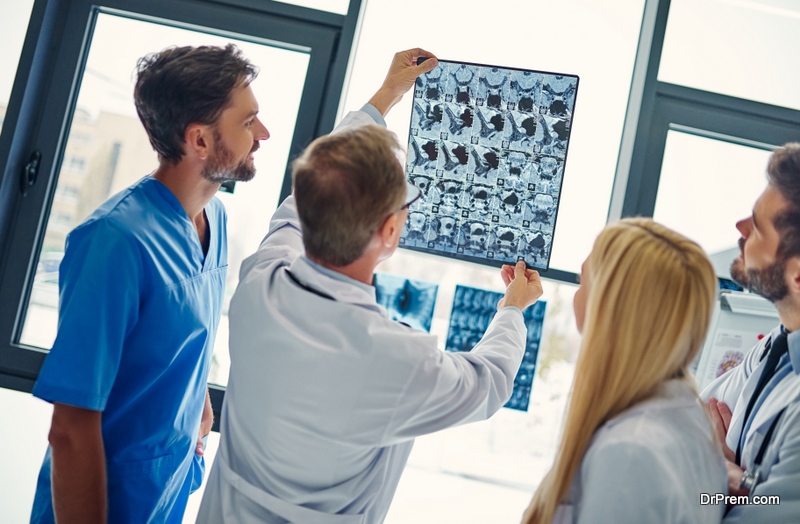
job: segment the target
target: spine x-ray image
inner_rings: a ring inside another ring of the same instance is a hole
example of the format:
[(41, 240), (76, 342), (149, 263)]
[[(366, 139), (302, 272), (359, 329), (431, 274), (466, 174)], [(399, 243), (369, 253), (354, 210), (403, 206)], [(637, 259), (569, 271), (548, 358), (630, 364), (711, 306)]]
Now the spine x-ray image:
[(497, 266), (523, 259), (529, 266), (547, 270), (549, 264), (578, 84), (577, 76), (440, 61), (435, 69), (417, 79), (414, 91), (407, 161), (407, 178), (422, 190), (423, 197), (412, 206), (400, 242), (401, 247)]
[(376, 297), (378, 304), (386, 308), (392, 319), (404, 323), (413, 328), (430, 332), (433, 317), (438, 285), (430, 283), (406, 278), (384, 273), (376, 273), (373, 283), (376, 289)]
[[(460, 285), (456, 287), (446, 344), (446, 350), (455, 352), (470, 351), (480, 341), (496, 312), (497, 304), (504, 294)], [(539, 301), (524, 312), (523, 316), (527, 329), (526, 348), (521, 366), (515, 378), (512, 396), (505, 407), (524, 411), (528, 408), (541, 338), (546, 306), (546, 302)]]

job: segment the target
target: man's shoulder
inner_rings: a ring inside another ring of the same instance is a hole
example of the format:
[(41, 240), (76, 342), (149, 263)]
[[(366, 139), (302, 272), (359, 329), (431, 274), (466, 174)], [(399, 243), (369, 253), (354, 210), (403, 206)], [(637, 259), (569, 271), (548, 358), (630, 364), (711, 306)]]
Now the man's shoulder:
[(154, 209), (155, 205), (148, 191), (149, 177), (145, 177), (110, 197), (93, 211), (74, 231), (112, 225), (125, 229), (135, 228), (140, 221), (147, 209)]

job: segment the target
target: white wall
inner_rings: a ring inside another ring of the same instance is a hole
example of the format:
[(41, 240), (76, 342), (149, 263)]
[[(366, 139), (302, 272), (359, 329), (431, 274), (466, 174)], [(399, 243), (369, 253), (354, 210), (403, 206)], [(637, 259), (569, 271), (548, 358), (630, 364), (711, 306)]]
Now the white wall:
[(0, 388), (0, 522), (7, 524), (25, 523), (29, 522), (38, 473), (47, 447), (47, 438), (52, 412), (52, 405), (27, 394)]

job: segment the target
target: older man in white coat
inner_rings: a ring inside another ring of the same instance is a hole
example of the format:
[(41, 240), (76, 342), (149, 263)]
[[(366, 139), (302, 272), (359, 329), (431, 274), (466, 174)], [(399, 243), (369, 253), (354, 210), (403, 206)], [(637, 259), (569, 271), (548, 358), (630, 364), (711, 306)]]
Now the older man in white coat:
[[(294, 193), (274, 213), (267, 236), (256, 253), (243, 262), (240, 283), (230, 307), (231, 373), (221, 419), (221, 443), (201, 507), (198, 522), (252, 522), (320, 524), (382, 523), (416, 436), (492, 416), (510, 397), (525, 348), (526, 330), (521, 312), (542, 296), (540, 276), (522, 265), (504, 267), (500, 274), (508, 288), (484, 337), (470, 353), (445, 353), (438, 349), (436, 337), (394, 322), (376, 301), (372, 283), (375, 266), (395, 251), (411, 202), (420, 195), (418, 188), (406, 183), (398, 156), (402, 153), (393, 134), (373, 124), (384, 124), (382, 117), (414, 83), (417, 76), (437, 66), (433, 55), (417, 49), (397, 54), (382, 87), (360, 112), (350, 113), (334, 134), (316, 140), (294, 164)], [(420, 55), (432, 58), (417, 66)]]
[(739, 222), (741, 256), (731, 266), (731, 275), (738, 283), (774, 302), (782, 322), (748, 354), (741, 365), (712, 382), (702, 393), (720, 435), (724, 439), (729, 478), (729, 495), (743, 497), (728, 504), (731, 508), (723, 523), (800, 523), (800, 144), (788, 144), (772, 153), (768, 167), (768, 187), (755, 203), (751, 217)]

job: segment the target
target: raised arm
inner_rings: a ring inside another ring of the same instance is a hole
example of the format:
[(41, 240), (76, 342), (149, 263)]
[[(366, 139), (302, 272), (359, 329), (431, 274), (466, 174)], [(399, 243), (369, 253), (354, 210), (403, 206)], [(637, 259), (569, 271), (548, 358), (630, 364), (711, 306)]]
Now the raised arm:
[(487, 419), (499, 410), (511, 397), (515, 378), (525, 352), (526, 332), (522, 311), (537, 301), (542, 294), (541, 279), (536, 271), (526, 269), (521, 261), (517, 266), (504, 266), (501, 275), (507, 286), (506, 292), (498, 305), (498, 311), (481, 340), (472, 351), (463, 353), (449, 353), (433, 350), (420, 363), (406, 388), (395, 413), (380, 443), (386, 445), (461, 424)]
[[(271, 219), (268, 232), (257, 252), (242, 263), (240, 279), (253, 269), (270, 263), (277, 259), (292, 260), (304, 252), (301, 227), (293, 195), (290, 195), (279, 207)], [(421, 49), (417, 48), (396, 53), (382, 85), (369, 101), (369, 105), (377, 109), (381, 116), (385, 116), (390, 110), (414, 84), (418, 76), (433, 69), (438, 63), (434, 55)], [(385, 125), (383, 121), (378, 121), (367, 111), (352, 111), (334, 129), (334, 133), (353, 126), (374, 124)], [(416, 62), (419, 57), (431, 58), (418, 66)]]
[[(383, 116), (387, 115), (390, 109), (400, 101), (405, 93), (414, 85), (418, 76), (432, 70), (438, 65), (438, 61), (432, 53), (419, 48), (399, 52), (395, 54), (388, 73), (381, 87), (369, 101)], [(416, 60), (421, 57), (427, 57), (427, 60), (418, 65)]]

